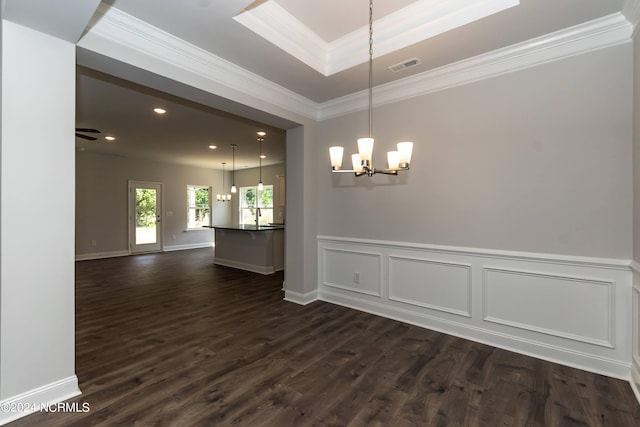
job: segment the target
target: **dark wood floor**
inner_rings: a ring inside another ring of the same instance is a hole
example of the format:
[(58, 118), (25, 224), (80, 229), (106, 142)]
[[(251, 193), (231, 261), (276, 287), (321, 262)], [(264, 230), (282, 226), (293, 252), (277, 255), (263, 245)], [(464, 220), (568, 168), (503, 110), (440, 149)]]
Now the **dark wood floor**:
[(213, 265), (211, 249), (77, 262), (76, 321), (76, 369), (83, 395), (71, 401), (91, 407), (87, 413), (36, 413), (15, 422), (10, 426), (210, 426), (217, 425), (277, 426), (640, 426), (640, 408), (626, 382), (573, 369), (319, 301), (304, 307), (282, 301), (282, 274), (265, 276)]

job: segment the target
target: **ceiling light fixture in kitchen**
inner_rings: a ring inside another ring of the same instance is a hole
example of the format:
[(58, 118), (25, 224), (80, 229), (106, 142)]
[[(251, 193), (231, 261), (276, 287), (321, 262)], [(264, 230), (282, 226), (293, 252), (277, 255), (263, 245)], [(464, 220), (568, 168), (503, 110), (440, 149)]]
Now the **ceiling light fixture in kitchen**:
[(232, 159), (233, 157), (232, 180), (231, 193), (236, 193), (237, 191), (237, 189), (235, 185), (235, 149), (237, 148), (237, 144), (231, 144), (231, 145), (233, 152)]
[[(216, 199), (217, 197), (217, 201), (225, 202), (230, 201), (231, 201), (231, 194), (217, 194)], [(225, 162), (222, 162), (222, 190), (224, 193), (225, 185), (224, 183), (225, 181), (224, 177), (225, 173)]]
[(265, 135), (266, 137), (266, 132), (262, 131), (258, 131), (260, 132), (257, 132), (258, 136), (258, 139), (260, 147), (260, 152), (259, 175), (259, 182), (257, 187), (258, 191), (262, 191), (264, 186), (263, 185), (261, 177), (262, 163), (263, 156), (262, 151), (262, 143), (264, 140)]

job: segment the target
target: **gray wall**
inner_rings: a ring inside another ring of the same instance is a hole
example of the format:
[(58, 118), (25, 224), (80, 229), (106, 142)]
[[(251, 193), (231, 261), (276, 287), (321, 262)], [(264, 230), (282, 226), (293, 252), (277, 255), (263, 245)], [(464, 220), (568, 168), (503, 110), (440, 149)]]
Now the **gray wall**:
[[(77, 152), (76, 163), (76, 255), (80, 257), (92, 254), (107, 254), (126, 251), (128, 242), (127, 203), (128, 180), (158, 182), (163, 183), (164, 207), (163, 236), (165, 248), (205, 245), (213, 243), (213, 234), (210, 230), (198, 231), (185, 231), (187, 218), (186, 203), (186, 185), (205, 185), (213, 187), (213, 197), (222, 191), (222, 171), (162, 163), (89, 152)], [(232, 198), (232, 203), (213, 202), (213, 224), (237, 223), (238, 219), (238, 200), (237, 195)], [(262, 170), (262, 180), (265, 185), (274, 184), (274, 199), (279, 200), (278, 176), (285, 176), (285, 164), (264, 166)], [(237, 187), (257, 185), (260, 171), (256, 168), (235, 171), (235, 183)], [(274, 220), (284, 220), (284, 207), (274, 206)], [(225, 193), (229, 193), (232, 181), (231, 172), (225, 171)], [(96, 246), (91, 246), (92, 239), (96, 241)]]
[[(41, 388), (46, 386), (52, 400), (70, 396), (79, 392), (74, 371), (74, 274), (72, 233), (74, 225), (73, 198), (73, 164), (74, 160), (73, 135), (75, 100), (75, 45), (70, 43), (4, 20), (2, 27), (2, 113), (0, 130), (1, 136), (1, 239), (0, 374), (0, 401), (5, 402), (23, 393), (21, 402), (31, 402), (45, 394)], [(10, 411), (0, 412), (0, 424), (16, 414)]]
[[(633, 172), (634, 176), (633, 183), (633, 198), (634, 202), (633, 215), (634, 220), (633, 235), (633, 258), (636, 263), (640, 262), (640, 32), (636, 29), (634, 40), (634, 103), (633, 107), (634, 125), (633, 143), (634, 147), (633, 154)], [(632, 320), (632, 324), (635, 326), (633, 330), (633, 345), (631, 378), (631, 382), (635, 387), (636, 394), (640, 388), (640, 328), (637, 327), (640, 323), (639, 303), (640, 299), (640, 272), (635, 264), (633, 273)]]
[(318, 126), (318, 234), (323, 235), (507, 250), (630, 259), (632, 252), (632, 47), (631, 43), (581, 55), (374, 109), (374, 166), (386, 166), (386, 153), (396, 142), (409, 139), (415, 142), (412, 169), (396, 177), (379, 176), (356, 178), (349, 174), (329, 174), (328, 146), (345, 144), (345, 162), (356, 149), (355, 139), (366, 132), (366, 111), (325, 121)]
[(633, 158), (634, 168), (634, 176), (633, 180), (634, 186), (634, 208), (633, 212), (634, 224), (634, 260), (640, 262), (640, 31), (636, 31), (634, 41), (634, 105), (633, 109), (634, 125), (634, 154)]
[(317, 176), (319, 170), (323, 170), (322, 160), (324, 155), (318, 156), (317, 136), (318, 130), (316, 123), (306, 123), (306, 125), (287, 130), (287, 163), (286, 167), (288, 179), (286, 192), (287, 196), (287, 203), (286, 210), (287, 224), (285, 236), (285, 288), (288, 293), (292, 292), (298, 294), (298, 300), (313, 300), (317, 291), (317, 240), (319, 203), (318, 194), (318, 184), (313, 177)]
[[(76, 256), (99, 253), (105, 254), (127, 250), (128, 241), (127, 202), (128, 180), (147, 181), (163, 183), (164, 207), (163, 236), (165, 247), (212, 244), (213, 234), (212, 230), (194, 231), (185, 231), (187, 222), (186, 196), (187, 184), (212, 186), (214, 199), (216, 194), (222, 192), (222, 171), (161, 163), (88, 152), (77, 152), (76, 161)], [(213, 201), (213, 224), (224, 224), (229, 222), (231, 217), (231, 204)], [(231, 184), (230, 173), (226, 171), (225, 182), (228, 192)], [(96, 241), (96, 247), (91, 246), (92, 239)], [(169, 211), (172, 215), (166, 216)]]
[[(279, 165), (263, 166), (262, 171), (262, 181), (264, 185), (273, 185), (274, 197), (274, 222), (282, 222), (285, 218), (285, 210), (283, 206), (278, 206), (277, 202), (279, 199), (278, 176), (285, 176), (285, 164), (277, 164)], [(238, 188), (245, 186), (256, 186), (260, 178), (260, 172), (258, 168), (251, 168), (239, 170), (235, 172), (235, 183)], [(238, 196), (232, 197), (231, 212), (231, 219), (232, 223), (237, 223), (239, 216), (239, 207)]]

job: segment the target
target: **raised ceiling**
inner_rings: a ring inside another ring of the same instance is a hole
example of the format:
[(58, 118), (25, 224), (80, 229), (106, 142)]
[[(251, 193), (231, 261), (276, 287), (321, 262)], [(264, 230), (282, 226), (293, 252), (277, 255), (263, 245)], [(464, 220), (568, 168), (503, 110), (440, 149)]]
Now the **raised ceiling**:
[[(106, 0), (95, 16), (96, 23), (110, 14), (129, 17), (128, 24), (137, 26), (140, 32), (149, 27), (196, 47), (217, 60), (228, 62), (306, 99), (312, 105), (321, 106), (341, 97), (348, 97), (366, 89), (368, 44), (366, 29), (368, 21), (368, 0), (180, 0)], [(374, 4), (374, 85), (381, 85), (416, 77), (467, 59), (480, 56), (565, 29), (590, 23), (622, 12), (624, 8), (637, 8), (636, 0), (473, 0), (377, 0)], [(147, 153), (148, 157), (215, 168), (230, 158), (204, 150), (211, 140), (222, 147), (235, 142), (248, 149), (239, 156), (245, 166), (256, 166), (257, 160), (250, 150), (254, 131), (263, 125), (238, 118), (89, 71), (80, 68), (78, 99), (78, 126), (93, 127), (116, 134), (118, 138), (108, 150), (131, 156)], [(181, 127), (173, 131), (147, 123), (148, 104), (164, 101), (171, 104), (174, 117), (180, 117)], [(350, 45), (349, 61), (334, 61), (324, 53), (319, 54), (309, 42), (315, 41), (320, 50), (344, 38), (362, 40), (361, 49)], [(268, 128), (273, 135), (273, 159), (284, 159), (284, 132)], [(411, 58), (419, 58), (421, 64), (397, 73), (388, 68)], [(98, 145), (78, 141), (85, 149), (92, 150)], [(420, 19), (401, 19), (397, 17), (416, 15), (421, 12)], [(439, 18), (428, 26), (425, 22), (428, 16)], [(293, 31), (301, 31), (309, 37), (303, 37)], [(290, 41), (285, 37), (291, 29)]]
[[(376, 58), (408, 47), (419, 42), (518, 5), (520, 0), (487, 0), (480, 2), (476, 0), (435, 1), (431, 0), (416, 0), (407, 4), (393, 3), (394, 8), (385, 8), (381, 18), (374, 21), (370, 29), (368, 18), (362, 26), (353, 28), (357, 21), (353, 20), (341, 20), (343, 25), (337, 26), (331, 25), (333, 17), (320, 14), (314, 15), (304, 14), (304, 22), (275, 1), (267, 1), (243, 11), (233, 18), (271, 43), (325, 76), (329, 76), (361, 64), (368, 62), (370, 52)], [(370, 36), (375, 35), (375, 50), (370, 51), (368, 42)], [(372, 19), (373, 7), (372, 7), (366, 9)], [(302, 12), (297, 3), (293, 11)], [(358, 17), (363, 15), (354, 11), (353, 16)], [(376, 30), (375, 34), (369, 32), (374, 26)]]
[[(77, 100), (76, 119), (77, 127), (97, 128), (102, 132), (98, 137), (95, 142), (76, 137), (76, 145), (80, 151), (96, 152), (134, 158), (144, 158), (149, 160), (216, 169), (222, 169), (222, 162), (227, 162), (226, 169), (231, 170), (233, 158), (231, 144), (237, 144), (235, 163), (237, 169), (258, 166), (259, 147), (256, 131), (267, 131), (263, 147), (266, 157), (262, 165), (276, 164), (285, 162), (284, 142), (285, 131), (213, 109), (191, 101), (183, 99), (82, 67), (78, 67), (76, 85)], [(152, 111), (156, 106), (166, 110), (166, 114), (158, 115)], [(116, 139), (112, 142), (105, 141), (104, 136), (113, 135)], [(210, 149), (211, 144), (217, 148)]]

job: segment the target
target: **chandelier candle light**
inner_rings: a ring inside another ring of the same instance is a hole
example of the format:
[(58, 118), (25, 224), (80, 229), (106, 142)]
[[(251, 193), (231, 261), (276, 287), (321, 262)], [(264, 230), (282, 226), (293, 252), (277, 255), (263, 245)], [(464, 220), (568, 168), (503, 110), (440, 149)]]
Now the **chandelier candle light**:
[(397, 144), (397, 151), (391, 151), (387, 153), (388, 169), (377, 169), (373, 167), (372, 160), (372, 156), (374, 141), (372, 134), (372, 109), (373, 105), (372, 101), (373, 59), (373, 0), (370, 0), (369, 5), (369, 85), (368, 89), (369, 101), (369, 138), (359, 138), (357, 141), (359, 153), (352, 154), (352, 162), (353, 170), (342, 170), (342, 163), (344, 148), (341, 146), (334, 146), (329, 149), (332, 168), (332, 172), (346, 172), (353, 173), (357, 176), (367, 175), (371, 176), (377, 173), (393, 175), (397, 175), (399, 170), (408, 170), (411, 159), (413, 146), (413, 142), (401, 142)]
[[(219, 201), (224, 202), (231, 201), (231, 194), (217, 194), (216, 198), (218, 202)], [(222, 162), (222, 186), (224, 192), (225, 185), (224, 184), (225, 162)]]

